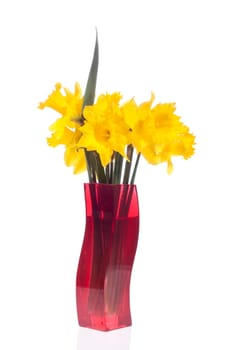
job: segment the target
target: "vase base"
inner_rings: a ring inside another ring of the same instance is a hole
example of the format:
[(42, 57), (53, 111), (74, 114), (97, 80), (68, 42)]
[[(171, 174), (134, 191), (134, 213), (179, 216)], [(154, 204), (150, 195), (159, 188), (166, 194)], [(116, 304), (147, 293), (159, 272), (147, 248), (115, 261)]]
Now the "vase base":
[(103, 326), (102, 328), (98, 327), (95, 327), (87, 325), (80, 325), (79, 323), (79, 325), (81, 328), (85, 328), (97, 331), (106, 332), (108, 332), (116, 330), (125, 328), (133, 326), (131, 325), (133, 324), (127, 325), (120, 325), (117, 327), (112, 328), (108, 328)]
[(128, 322), (119, 322), (119, 319), (117, 315), (110, 315), (112, 316), (107, 316), (103, 317), (95, 316), (90, 317), (90, 322), (80, 322), (79, 320), (79, 326), (82, 327), (106, 332), (132, 326), (132, 324), (131, 320), (128, 320)]

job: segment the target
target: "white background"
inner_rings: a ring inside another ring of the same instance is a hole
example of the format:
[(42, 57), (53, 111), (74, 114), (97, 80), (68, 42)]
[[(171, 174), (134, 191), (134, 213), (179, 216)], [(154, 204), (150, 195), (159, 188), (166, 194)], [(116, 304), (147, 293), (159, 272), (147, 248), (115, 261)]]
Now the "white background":
[[(138, 350), (146, 346), (154, 350), (233, 349), (233, 235), (232, 213), (233, 199), (232, 110), (233, 74), (232, 35), (233, 29), (231, 1), (185, 0), (130, 1), (78, 0), (2, 0), (0, 6), (0, 146), (0, 349), (5, 350), (21, 349), (28, 350), (58, 350), (109, 349)], [(84, 229), (83, 183), (87, 180), (86, 175), (72, 176), (72, 170), (63, 165), (63, 149), (52, 149), (47, 146), (48, 127), (58, 115), (49, 110), (41, 111), (37, 109), (38, 102), (45, 100), (57, 81), (72, 89), (76, 80), (85, 88), (95, 40), (95, 25), (99, 33), (100, 59), (97, 93), (120, 91), (126, 99), (135, 96), (138, 102), (149, 98), (151, 90), (156, 94), (157, 102), (176, 102), (178, 113), (196, 136), (196, 155), (188, 161), (174, 160), (175, 172), (168, 177), (165, 165), (154, 167), (141, 162), (137, 178), (141, 212), (140, 238), (133, 273), (131, 287), (132, 328), (106, 334), (81, 331), (77, 324), (75, 298), (75, 275)]]

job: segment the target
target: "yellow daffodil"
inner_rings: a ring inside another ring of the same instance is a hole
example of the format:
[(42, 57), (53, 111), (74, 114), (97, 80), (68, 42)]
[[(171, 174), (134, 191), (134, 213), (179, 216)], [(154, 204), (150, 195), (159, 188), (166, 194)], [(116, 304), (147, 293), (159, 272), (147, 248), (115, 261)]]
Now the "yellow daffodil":
[(152, 104), (154, 100), (154, 95), (152, 94), (150, 101), (140, 104), (139, 106), (132, 100), (123, 106), (124, 116), (125, 119), (129, 124), (131, 132), (130, 139), (137, 152), (142, 154), (148, 162), (155, 165), (166, 161), (168, 165), (168, 173), (171, 173), (173, 168), (171, 158), (174, 156), (182, 156), (186, 159), (192, 155), (194, 151), (194, 136), (189, 133), (189, 129), (180, 122), (180, 118), (174, 114), (175, 110), (175, 104), (173, 103), (159, 104), (152, 108)]
[(82, 135), (80, 131), (78, 129), (73, 132), (72, 133), (72, 137), (70, 134), (70, 139), (67, 138), (67, 142), (68, 141), (65, 145), (64, 161), (67, 166), (73, 166), (73, 170), (74, 174), (78, 174), (86, 170), (86, 161), (85, 157), (84, 150), (77, 147), (77, 144), (80, 139), (81, 135)]
[(54, 147), (60, 145), (64, 145), (65, 147), (64, 161), (67, 166), (73, 166), (75, 174), (86, 170), (86, 167), (84, 151), (78, 149), (77, 144), (82, 134), (80, 131), (80, 124), (76, 121), (80, 119), (81, 115), (83, 99), (80, 87), (78, 83), (75, 84), (74, 93), (72, 93), (68, 88), (63, 88), (64, 92), (62, 95), (62, 85), (58, 82), (55, 86), (55, 90), (49, 95), (45, 102), (41, 102), (37, 108), (43, 109), (46, 107), (53, 109), (62, 115), (56, 120), (49, 128), (52, 133), (50, 137), (47, 140), (49, 146)]
[(127, 137), (128, 131), (127, 126), (124, 122), (119, 104), (121, 97), (121, 95), (117, 93), (100, 95), (95, 105), (85, 107), (83, 115), (84, 114), (85, 123), (80, 129), (82, 133), (78, 146), (87, 149), (87, 151), (96, 151), (99, 155), (103, 166), (106, 166), (111, 160), (113, 152), (117, 152), (124, 157), (125, 156), (125, 149), (127, 142)]
[(40, 102), (38, 108), (43, 110), (46, 106), (53, 109), (59, 113), (64, 117), (69, 117), (70, 119), (80, 116), (83, 101), (81, 89), (79, 84), (77, 83), (75, 84), (74, 93), (72, 93), (69, 89), (65, 88), (63, 88), (65, 94), (62, 94), (61, 89), (62, 91), (62, 86), (59, 82), (55, 86), (55, 90), (51, 93), (45, 101), (46, 102)]

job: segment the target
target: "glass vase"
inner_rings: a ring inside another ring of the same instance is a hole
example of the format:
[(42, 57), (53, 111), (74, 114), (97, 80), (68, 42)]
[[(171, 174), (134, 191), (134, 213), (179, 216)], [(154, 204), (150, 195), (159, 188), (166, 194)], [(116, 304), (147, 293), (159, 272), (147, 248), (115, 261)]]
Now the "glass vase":
[(78, 320), (80, 326), (104, 331), (108, 331), (132, 325), (130, 306), (130, 282), (132, 269), (138, 242), (139, 224), (139, 209), (136, 185), (130, 185), (118, 184), (120, 185), (87, 183), (84, 187), (86, 210), (86, 224), (82, 246), (78, 265), (76, 283), (76, 293)]

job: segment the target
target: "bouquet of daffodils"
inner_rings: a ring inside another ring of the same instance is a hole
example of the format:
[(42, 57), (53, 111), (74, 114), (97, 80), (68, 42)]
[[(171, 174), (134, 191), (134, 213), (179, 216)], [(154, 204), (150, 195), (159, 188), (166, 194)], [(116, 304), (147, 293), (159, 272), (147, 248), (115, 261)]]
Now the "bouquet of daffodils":
[(175, 114), (175, 103), (167, 103), (153, 104), (155, 97), (153, 93), (148, 101), (137, 104), (133, 98), (123, 103), (122, 96), (119, 92), (102, 94), (95, 99), (95, 94), (98, 66), (98, 40), (97, 35), (94, 53), (84, 96), (78, 83), (75, 84), (74, 93), (57, 82), (54, 90), (45, 101), (39, 104), (40, 110), (49, 107), (60, 113), (60, 117), (50, 126), (51, 135), (47, 140), (49, 146), (54, 147), (61, 145), (65, 147), (64, 157), (65, 165), (73, 167), (75, 175), (87, 170), (90, 183), (122, 184), (133, 184), (141, 155), (151, 164), (155, 165), (166, 162), (169, 175), (173, 171), (172, 156), (182, 156), (185, 160), (192, 156), (194, 152), (195, 137), (190, 132), (188, 127), (181, 122), (180, 117)]

